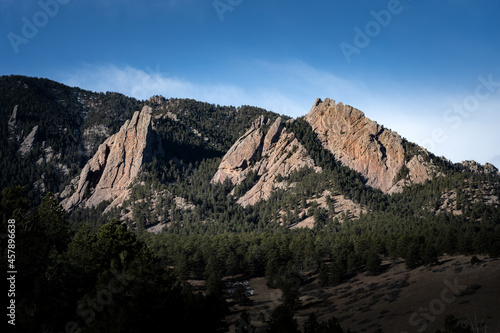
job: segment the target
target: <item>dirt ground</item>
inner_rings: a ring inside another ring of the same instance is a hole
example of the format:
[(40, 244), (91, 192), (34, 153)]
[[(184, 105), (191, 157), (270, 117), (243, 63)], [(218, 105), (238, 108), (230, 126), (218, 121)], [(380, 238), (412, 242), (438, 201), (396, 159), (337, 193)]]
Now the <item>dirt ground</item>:
[[(481, 326), (480, 332), (500, 332), (500, 261), (481, 257), (480, 265), (471, 266), (471, 256), (442, 257), (439, 265), (428, 267), (421, 267), (414, 270), (405, 269), (404, 262), (384, 262), (387, 271), (377, 276), (359, 275), (335, 287), (321, 287), (318, 283), (317, 276), (311, 276), (299, 287), (302, 305), (295, 314), (300, 329), (311, 312), (317, 313), (319, 321), (325, 321), (336, 316), (344, 329), (359, 332), (374, 332), (378, 329), (388, 332), (433, 332), (444, 327), (445, 316), (452, 314), (464, 323)], [(249, 297), (253, 304), (248, 306), (231, 305), (232, 314), (226, 320), (231, 324), (229, 332), (238, 332), (237, 326), (244, 327), (249, 325), (246, 321), (239, 318), (241, 311), (246, 310), (250, 313), (250, 324), (256, 328), (255, 332), (264, 332), (271, 313), (281, 302), (281, 290), (267, 288), (265, 278), (249, 279), (249, 287), (254, 293)]]

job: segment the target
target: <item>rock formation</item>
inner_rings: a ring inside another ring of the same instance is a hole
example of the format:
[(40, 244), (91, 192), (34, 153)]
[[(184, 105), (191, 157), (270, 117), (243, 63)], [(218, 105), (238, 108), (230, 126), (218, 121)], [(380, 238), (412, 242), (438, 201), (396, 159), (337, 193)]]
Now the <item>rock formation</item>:
[(478, 173), (488, 175), (493, 175), (500, 176), (500, 173), (498, 169), (493, 165), (487, 162), (484, 166), (477, 162), (473, 160), (471, 161), (463, 161), (461, 164), (470, 171), (474, 173)]
[[(318, 98), (305, 118), (310, 124), (325, 148), (329, 150), (341, 163), (361, 173), (367, 180), (367, 185), (380, 189), (385, 193), (399, 192), (406, 182), (415, 183), (421, 183), (430, 178), (434, 168), (419, 155), (412, 156), (409, 162), (405, 160), (405, 148), (402, 138), (396, 133), (384, 128), (366, 117), (363, 112), (350, 106), (327, 99), (323, 101)], [(396, 178), (404, 166), (406, 169), (402, 180)], [(428, 154), (422, 148), (420, 154)]]
[(21, 155), (26, 156), (31, 150), (36, 139), (38, 135), (38, 125), (36, 125), (29, 134), (24, 140), (21, 144), (21, 145), (18, 151)]
[(231, 147), (222, 160), (217, 172), (211, 182), (224, 182), (227, 178), (236, 186), (243, 182), (250, 171), (256, 172), (258, 178), (257, 182), (245, 193), (238, 199), (238, 203), (244, 206), (252, 205), (262, 199), (267, 199), (275, 186), (279, 186), (277, 180), (278, 175), (285, 177), (289, 176), (294, 170), (304, 167), (312, 167), (318, 171), (322, 170), (315, 166), (314, 162), (305, 149), (299, 142), (292, 133), (286, 131), (286, 122), (279, 118), (272, 122), (262, 116), (256, 120), (249, 130)]
[(141, 112), (135, 112), (131, 120), (127, 120), (118, 132), (110, 137), (100, 145), (96, 153), (83, 168), (76, 185), (76, 190), (70, 197), (63, 200), (62, 205), (68, 211), (79, 205), (87, 207), (93, 207), (106, 200), (113, 200), (111, 206), (119, 205), (129, 196), (128, 188), (139, 172), (142, 165), (150, 160), (153, 155), (158, 156), (164, 154), (161, 144), (152, 128), (151, 119), (152, 109), (146, 105)]
[(16, 105), (11, 116), (8, 121), (8, 129), (9, 139), (14, 138), (15, 136), (15, 132), (17, 124), (17, 119), (18, 105)]

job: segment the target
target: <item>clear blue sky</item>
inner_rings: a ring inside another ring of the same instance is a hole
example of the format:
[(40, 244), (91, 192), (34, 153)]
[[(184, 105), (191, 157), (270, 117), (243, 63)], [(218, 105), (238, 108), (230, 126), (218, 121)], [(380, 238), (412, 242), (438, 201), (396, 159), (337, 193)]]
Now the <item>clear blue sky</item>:
[(455, 162), (470, 159), (500, 165), (500, 4), (497, 0), (385, 1), (326, 0), (300, 1), (256, 0), (151, 0), (41, 0), (0, 0), (1, 29), (0, 48), (0, 75), (18, 74), (48, 78), (74, 86), (97, 91), (117, 91), (143, 99), (159, 93), (167, 97), (187, 97), (219, 104), (236, 105), (251, 104), (296, 117), (307, 114), (316, 97), (335, 99), (363, 110), (367, 116), (439, 155), (443, 155)]

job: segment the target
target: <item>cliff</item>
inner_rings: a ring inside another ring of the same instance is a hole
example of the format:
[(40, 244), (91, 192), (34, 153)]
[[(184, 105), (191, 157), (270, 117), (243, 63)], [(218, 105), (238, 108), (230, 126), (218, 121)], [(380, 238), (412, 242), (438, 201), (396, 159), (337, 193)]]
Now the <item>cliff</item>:
[(387, 129), (366, 117), (363, 112), (348, 105), (344, 105), (329, 99), (317, 99), (310, 111), (305, 118), (310, 124), (325, 148), (329, 150), (338, 161), (362, 174), (367, 180), (367, 185), (381, 190), (385, 193), (400, 192), (403, 186), (409, 183), (421, 183), (431, 178), (435, 170), (431, 163), (425, 161), (426, 150), (420, 148), (418, 154), (411, 156), (407, 150), (400, 135)]
[[(134, 113), (132, 119), (126, 121), (117, 133), (113, 135), (100, 145), (96, 153), (83, 168), (79, 177), (72, 182), (76, 185), (74, 193), (62, 201), (62, 206), (69, 211), (77, 206), (94, 207), (104, 201), (112, 201), (111, 206), (116, 206), (122, 203), (129, 195), (128, 187), (136, 177), (142, 165), (151, 160), (153, 155), (163, 156), (162, 144), (152, 129), (151, 117), (152, 111), (151, 107), (145, 106), (142, 110)], [(66, 189), (62, 195), (64, 197), (70, 189)]]
[(223, 158), (217, 171), (212, 180), (213, 183), (224, 182), (227, 178), (236, 186), (242, 183), (252, 170), (256, 175), (256, 183), (238, 199), (238, 203), (244, 206), (252, 205), (262, 199), (267, 199), (275, 186), (280, 186), (277, 180), (278, 176), (287, 177), (294, 171), (303, 167), (310, 167), (320, 171), (321, 169), (315, 166), (314, 162), (305, 149), (298, 141), (293, 134), (286, 131), (287, 122), (279, 118), (272, 122), (262, 116), (255, 121), (251, 127), (229, 150)]

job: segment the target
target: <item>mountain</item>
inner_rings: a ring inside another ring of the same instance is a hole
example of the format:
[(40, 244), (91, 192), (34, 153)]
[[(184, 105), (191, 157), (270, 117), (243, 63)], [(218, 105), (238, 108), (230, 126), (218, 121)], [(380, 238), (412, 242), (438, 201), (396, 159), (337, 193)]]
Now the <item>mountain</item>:
[[(362, 112), (352, 107), (328, 99), (324, 101), (317, 99), (310, 111), (305, 117), (284, 122), (279, 118), (273, 123), (263, 117), (259, 118), (243, 136), (225, 154), (211, 183), (222, 183), (228, 179), (232, 185), (231, 194), (237, 198), (237, 202), (243, 206), (252, 205), (261, 200), (267, 200), (276, 191), (299, 192), (294, 188), (298, 182), (285, 182), (295, 173), (304, 169), (314, 170), (317, 188), (326, 192), (310, 192), (306, 197), (328, 211), (332, 217), (339, 217), (339, 211), (348, 214), (355, 212), (351, 217), (358, 217), (361, 211), (374, 211), (387, 209), (389, 194), (401, 193), (401, 196), (392, 196), (392, 200), (406, 197), (408, 193), (417, 188), (411, 185), (421, 185), (420, 189), (446, 183), (440, 198), (426, 198), (413, 208), (417, 210), (425, 206), (451, 207), (446, 202), (455, 189), (469, 189), (465, 174), (488, 176), (483, 181), (479, 192), (469, 191), (468, 200), (472, 203), (483, 202), (497, 207), (499, 199), (498, 192), (494, 188), (500, 174), (492, 164), (482, 166), (473, 161), (466, 161), (460, 164), (454, 164), (441, 157), (437, 157), (423, 148), (409, 142), (396, 133), (365, 117)], [(312, 225), (306, 215), (306, 222), (297, 221), (299, 216), (305, 214), (305, 209), (297, 208), (295, 221), (302, 225)], [(332, 200), (335, 195), (336, 207), (328, 207), (327, 200)], [(450, 179), (458, 179), (454, 185), (449, 184)], [(465, 201), (457, 206), (465, 207)], [(454, 210), (454, 214), (465, 213)], [(454, 194), (451, 200), (457, 202)], [(347, 203), (342, 206), (338, 202)], [(403, 208), (393, 207), (398, 210)]]
[[(285, 122), (281, 117), (272, 122), (262, 116), (253, 123), (251, 127), (230, 149), (223, 158), (216, 173), (213, 178), (214, 183), (221, 183), (228, 179), (236, 186), (232, 193), (239, 197), (237, 202), (244, 206), (251, 205), (263, 199), (267, 199), (275, 186), (280, 186), (278, 180), (289, 176), (295, 171), (304, 167), (315, 168), (319, 173), (322, 169), (315, 166), (314, 160), (308, 154), (306, 149), (298, 142), (293, 133), (287, 131), (287, 125), (292, 119)], [(235, 191), (239, 192), (243, 195), (238, 195)]]
[[(295, 119), (253, 106), (223, 106), (191, 100), (154, 96), (144, 102), (116, 93), (97, 93), (43, 79), (20, 76), (4, 76), (0, 78), (0, 190), (1, 234), (8, 234), (8, 224), (15, 220), (19, 272), (19, 313), (24, 331), (59, 331), (69, 323), (86, 331), (141, 331), (143, 323), (158, 324), (159, 317), (167, 329), (215, 332), (230, 329), (251, 331), (284, 324), (320, 325), (342, 333), (340, 325), (368, 331), (397, 324), (402, 330), (412, 330), (408, 317), (421, 319), (418, 325), (456, 330), (474, 302), (485, 302), (485, 327), (496, 327), (498, 290), (493, 276), (500, 256), (500, 174), (496, 166), (468, 161), (457, 164), (436, 156), (372, 120), (353, 107), (328, 99), (315, 101), (308, 114)], [(424, 304), (436, 304), (435, 292), (443, 289), (442, 277), (460, 273), (460, 291), (450, 291), (448, 300), (464, 296), (463, 301), (448, 304), (432, 323), (422, 321), (428, 313), (417, 309)], [(94, 299), (97, 294), (99, 315), (92, 317), (93, 309), (81, 307)], [(115, 278), (125, 282), (122, 294), (114, 286), (102, 288)], [(113, 301), (109, 304), (104, 293), (113, 291)], [(310, 312), (318, 313), (318, 318), (305, 318)]]
[(143, 109), (147, 105), (151, 107), (151, 117), (157, 117), (161, 114), (163, 118), (153, 118), (159, 127), (161, 141), (165, 143), (165, 153), (170, 159), (183, 160), (188, 164), (205, 158), (210, 158), (223, 155), (245, 130), (250, 120), (264, 114), (273, 117), (277, 116), (261, 109), (247, 106), (237, 108), (221, 106), (189, 100), (172, 99), (168, 100), (158, 96), (142, 102), (116, 93), (96, 93), (66, 86), (51, 80), (12, 75), (0, 77), (0, 120), (2, 155), (1, 167), (4, 172), (0, 180), (0, 188), (15, 184), (27, 186), (29, 199), (37, 203), (46, 192), (63, 193), (67, 187), (82, 171), (85, 166), (98, 151), (99, 146), (112, 136), (117, 134), (126, 122), (130, 122), (135, 113)]
[(335, 158), (345, 165), (357, 171), (367, 179), (367, 185), (380, 189), (385, 193), (401, 192), (403, 187), (412, 184), (420, 184), (436, 175), (436, 167), (429, 159), (429, 154), (425, 149), (409, 143), (396, 133), (387, 129), (366, 117), (363, 112), (350, 106), (327, 99), (323, 100), (317, 99), (312, 108), (305, 118), (310, 124), (325, 148), (329, 150)]
[[(111, 206), (118, 206), (128, 197), (129, 191), (128, 187), (136, 178), (141, 167), (146, 163), (151, 161), (154, 156), (162, 158), (164, 154), (160, 139), (157, 134), (153, 132), (151, 123), (152, 107), (144, 106), (141, 112), (135, 112), (131, 120), (127, 120), (118, 133), (111, 136), (103, 143), (99, 147), (97, 152), (87, 163), (80, 174), (76, 188), (71, 196), (62, 201), (62, 206), (69, 212), (73, 207), (83, 204), (84, 199), (86, 207), (94, 207), (103, 201), (112, 200)], [(68, 196), (64, 192), (60, 195), (63, 199)], [(90, 198), (85, 200), (85, 196), (91, 191)]]
[[(400, 135), (369, 119), (360, 110), (329, 99), (317, 99), (305, 117), (296, 120), (254, 107), (225, 107), (191, 100), (169, 99), (157, 96), (143, 102), (115, 93), (95, 93), (65, 86), (49, 80), (14, 76), (0, 77), (1, 101), (3, 170), (2, 187), (19, 184), (27, 186), (29, 197), (36, 202), (47, 191), (55, 193), (67, 211), (100, 207), (108, 212), (115, 208), (121, 219), (135, 219), (128, 213), (141, 210), (147, 225), (170, 222), (177, 208), (193, 205), (193, 189), (186, 192), (182, 180), (198, 169), (197, 165), (222, 157), (212, 175), (204, 175), (213, 186), (230, 181), (229, 195), (235, 203), (245, 208), (278, 196), (306, 196), (300, 208), (279, 203), (278, 221), (289, 220), (290, 225), (312, 225), (312, 216), (308, 215), (306, 207), (312, 202), (328, 212), (331, 218), (340, 218), (342, 213), (358, 218), (362, 212), (385, 210), (391, 201), (385, 194), (403, 193), (407, 189), (452, 176), (464, 179), (463, 173), (487, 176), (481, 192), (470, 191), (469, 202), (498, 203), (498, 196), (491, 181), (498, 179), (499, 171), (492, 164), (480, 165), (473, 161), (453, 164), (404, 139)], [(467, 189), (467, 184), (443, 187), (440, 199), (426, 199), (420, 204), (440, 207), (437, 211), (450, 207), (449, 200), (456, 200), (456, 188)], [(173, 204), (159, 215), (155, 202), (148, 203), (148, 214), (143, 198), (162, 198)], [(313, 189), (307, 189), (306, 179), (322, 184)], [(296, 174), (305, 172), (309, 176), (293, 181)], [(456, 206), (466, 208), (465, 202)]]
[(28, 195), (31, 200), (38, 202), (43, 194), (49, 191), (55, 193), (61, 191), (80, 170), (90, 157), (94, 155), (99, 145), (113, 133), (117, 131), (124, 122), (132, 116), (133, 110), (139, 107), (139, 101), (116, 93), (95, 93), (66, 86), (50, 80), (17, 76), (1, 76), (0, 81), (0, 129), (2, 133), (0, 139), (2, 158), (1, 165), (3, 172), (0, 182), (0, 188), (15, 184), (27, 186)]

